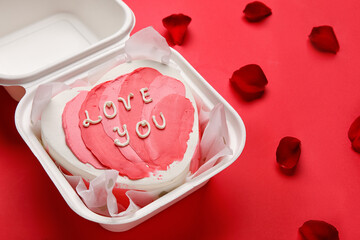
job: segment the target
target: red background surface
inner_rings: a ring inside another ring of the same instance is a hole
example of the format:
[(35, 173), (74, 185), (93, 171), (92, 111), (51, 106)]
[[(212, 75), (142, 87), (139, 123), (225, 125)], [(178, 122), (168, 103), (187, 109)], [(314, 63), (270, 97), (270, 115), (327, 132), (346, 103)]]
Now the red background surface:
[[(0, 136), (0, 239), (190, 239), (299, 239), (298, 228), (309, 219), (323, 220), (337, 227), (341, 239), (360, 239), (360, 155), (352, 150), (347, 135), (348, 128), (354, 119), (360, 115), (360, 69), (359, 65), (360, 41), (360, 5), (359, 1), (313, 0), (263, 1), (273, 10), (273, 14), (262, 23), (250, 24), (244, 20), (242, 12), (248, 1), (227, 1), (159, 0), (153, 1), (125, 0), (137, 16), (134, 32), (151, 25), (162, 34), (167, 33), (161, 23), (162, 18), (174, 13), (183, 13), (192, 17), (185, 43), (175, 47), (210, 84), (231, 104), (244, 120), (247, 130), (247, 142), (243, 153), (235, 163), (212, 179), (206, 186), (137, 227), (124, 233), (109, 232), (97, 224), (81, 218), (69, 208), (37, 160), (19, 136), (15, 128), (13, 118), (17, 103), (8, 96), (4, 89), (0, 88), (0, 109), (1, 113)], [(269, 82), (265, 95), (261, 99), (245, 103), (229, 85), (229, 79), (235, 70), (249, 63), (256, 63), (262, 67)], [(295, 176), (285, 176), (276, 168), (275, 153), (280, 138), (289, 135), (299, 138), (302, 142), (302, 153)], [(307, 40), (312, 27), (325, 24), (333, 26), (340, 44), (340, 50), (337, 55), (327, 54), (316, 51)]]

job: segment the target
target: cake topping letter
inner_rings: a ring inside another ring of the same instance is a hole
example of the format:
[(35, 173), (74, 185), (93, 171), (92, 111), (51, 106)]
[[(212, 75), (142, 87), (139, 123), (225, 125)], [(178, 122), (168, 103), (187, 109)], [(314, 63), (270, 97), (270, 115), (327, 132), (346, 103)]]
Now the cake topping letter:
[(147, 96), (148, 98), (149, 94), (148, 92), (147, 94), (148, 88), (142, 88), (141, 90), (140, 88), (141, 95), (142, 93), (142, 98), (144, 102), (144, 103), (148, 103), (152, 102), (152, 98), (150, 98), (146, 99)]
[(126, 103), (125, 99), (121, 97), (118, 98), (118, 102), (119, 101), (123, 103), (126, 110), (129, 111), (131, 110), (130, 99), (131, 98), (134, 96), (133, 93), (130, 93), (128, 96), (128, 102)]
[(86, 109), (85, 112), (86, 118), (83, 122), (83, 126), (85, 127), (89, 127), (90, 124), (97, 124), (101, 122), (102, 118), (101, 116), (98, 116), (98, 120), (91, 120), (89, 117), (88, 111)]
[(155, 116), (153, 114), (152, 119), (153, 121), (156, 127), (156, 128), (161, 129), (161, 130), (165, 128), (166, 124), (166, 122), (162, 112), (160, 112), (160, 116), (162, 120), (163, 124), (162, 122), (162, 126), (161, 124), (160, 126), (156, 120)]
[[(112, 101), (108, 101), (104, 103), (103, 110), (104, 114), (106, 118), (111, 119), (115, 117), (117, 113), (117, 110), (115, 105)], [(113, 108), (113, 114), (109, 115), (106, 111), (106, 108)]]
[[(150, 124), (145, 120), (141, 120), (143, 121), (139, 121), (136, 125), (136, 131), (137, 135), (141, 138), (145, 138), (149, 136), (150, 132), (151, 128), (150, 130)], [(148, 130), (145, 134), (141, 134), (139, 131), (139, 126), (141, 125), (144, 129), (145, 125), (148, 129)]]
[(120, 127), (114, 127), (113, 131), (118, 133), (118, 135), (122, 137), (125, 136), (126, 136), (126, 141), (122, 143), (121, 143), (119, 139), (115, 139), (114, 142), (115, 145), (120, 147), (124, 147), (128, 145), (130, 141), (130, 140), (129, 136), (128, 131), (125, 123), (123, 126), (124, 131), (122, 133), (119, 128)]

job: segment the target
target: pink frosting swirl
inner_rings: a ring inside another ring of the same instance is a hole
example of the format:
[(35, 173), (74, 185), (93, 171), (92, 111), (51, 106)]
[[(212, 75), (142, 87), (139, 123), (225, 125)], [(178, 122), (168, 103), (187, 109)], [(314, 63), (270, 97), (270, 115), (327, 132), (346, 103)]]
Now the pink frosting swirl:
[[(163, 75), (153, 68), (139, 68), (128, 74), (121, 76), (114, 80), (97, 85), (90, 92), (82, 92), (66, 104), (62, 117), (63, 125), (67, 144), (77, 158), (84, 163), (89, 163), (98, 169), (109, 168), (119, 171), (119, 175), (126, 176), (133, 180), (145, 178), (158, 170), (167, 170), (173, 161), (182, 161), (187, 148), (187, 144), (194, 122), (194, 108), (189, 99), (185, 97), (185, 86), (179, 80)], [(115, 144), (115, 138), (123, 143), (127, 141), (127, 136), (120, 136), (114, 131), (114, 127), (118, 127), (123, 132), (123, 124), (127, 126), (129, 144), (123, 147)], [(91, 120), (96, 120), (101, 116), (101, 122), (84, 127), (83, 123), (86, 118), (85, 110)], [(131, 110), (126, 110), (123, 102), (117, 99), (121, 97), (128, 102), (128, 97), (131, 92), (133, 96), (130, 100)], [(149, 130), (147, 126), (142, 126), (137, 123), (146, 120), (150, 127), (150, 134), (144, 138), (139, 137), (139, 133), (143, 134)], [(163, 124), (162, 114), (165, 120), (165, 129), (158, 128), (152, 120), (153, 115), (160, 126)], [(112, 119), (104, 115), (104, 107), (109, 115), (116, 114)], [(143, 88), (147, 88), (145, 97), (139, 90)], [(112, 106), (106, 106), (106, 102), (113, 102)], [(147, 104), (143, 99), (152, 99)]]

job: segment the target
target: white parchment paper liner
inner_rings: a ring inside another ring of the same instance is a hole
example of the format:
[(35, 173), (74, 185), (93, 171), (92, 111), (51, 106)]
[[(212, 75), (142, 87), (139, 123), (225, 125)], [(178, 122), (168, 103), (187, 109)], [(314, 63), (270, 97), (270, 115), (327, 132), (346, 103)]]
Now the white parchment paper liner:
[[(101, 76), (114, 67), (124, 62), (139, 59), (148, 59), (160, 62), (164, 64), (168, 64), (171, 57), (171, 51), (164, 38), (151, 27), (148, 27), (134, 34), (125, 44), (125, 55), (121, 55), (106, 63), (90, 71), (85, 78), (77, 80), (70, 85), (57, 82), (44, 84), (39, 86), (34, 98), (31, 115), (31, 121), (36, 132), (40, 131), (41, 115), (43, 110), (54, 96), (62, 91), (75, 87), (82, 86), (92, 86)], [(132, 214), (142, 207), (150, 203), (156, 199), (161, 195), (159, 191), (147, 192), (135, 190), (128, 190), (125, 194), (129, 201), (129, 206), (124, 206), (118, 202), (113, 192), (118, 174), (117, 170), (104, 170), (104, 173), (95, 179), (91, 180), (88, 188), (80, 176), (72, 176), (64, 174), (65, 177), (78, 194), (89, 209), (101, 215), (116, 217), (121, 216), (128, 216)], [(190, 172), (184, 181), (188, 182), (199, 175), (210, 169), (226, 155), (231, 155), (232, 151), (229, 146), (229, 136), (224, 106), (221, 104), (216, 105), (211, 111), (205, 108), (200, 101), (197, 101), (199, 115), (200, 133), (201, 137), (200, 142), (200, 161), (194, 161), (191, 163)]]

